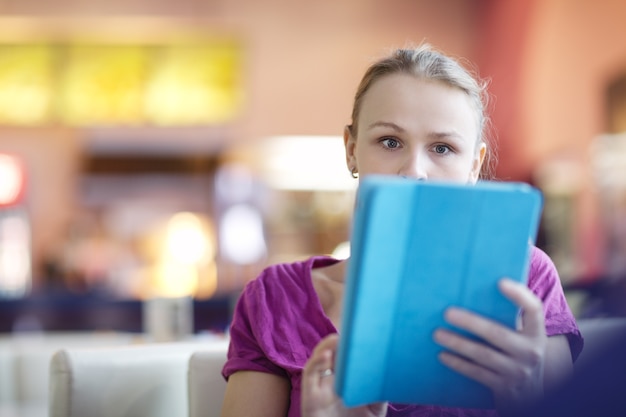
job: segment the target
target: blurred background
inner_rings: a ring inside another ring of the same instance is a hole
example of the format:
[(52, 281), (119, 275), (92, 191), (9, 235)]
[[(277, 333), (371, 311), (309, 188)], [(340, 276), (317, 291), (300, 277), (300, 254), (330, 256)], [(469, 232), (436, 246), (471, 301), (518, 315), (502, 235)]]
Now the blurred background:
[(620, 0), (384, 0), (305, 1), (265, 0), (0, 0), (0, 333), (34, 330), (146, 330), (142, 307), (148, 299), (191, 298), (194, 332), (226, 332), (233, 303), (243, 286), (269, 263), (301, 259), (315, 253), (345, 257), (355, 183), (345, 166), (340, 135), (349, 120), (355, 87), (368, 64), (392, 48), (426, 41), (453, 55), (468, 60), (482, 77), (490, 79), (491, 111), (498, 148), (497, 178), (509, 181), (525, 181), (543, 189), (546, 206), (538, 243), (555, 260), (576, 316), (626, 315), (623, 299), (614, 295), (626, 279), (626, 46), (626, 3)]

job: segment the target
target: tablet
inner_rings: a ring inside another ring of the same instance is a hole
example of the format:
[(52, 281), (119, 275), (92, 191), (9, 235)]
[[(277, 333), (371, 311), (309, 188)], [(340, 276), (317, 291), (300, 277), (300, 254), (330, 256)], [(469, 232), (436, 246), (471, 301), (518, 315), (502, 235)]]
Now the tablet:
[(497, 283), (503, 276), (526, 283), (531, 250), (535, 240), (542, 208), (542, 196), (539, 190), (524, 183), (482, 181), (474, 185), (418, 181), (398, 177), (370, 176), (361, 179), (356, 199), (351, 241), (351, 256), (348, 261), (340, 339), (337, 353), (335, 389), (348, 407), (383, 401), (398, 403), (474, 408), (493, 408), (492, 392), (484, 386), (445, 367), (436, 357), (444, 348), (434, 342), (433, 333), (438, 327), (451, 328), (443, 319), (444, 310), (451, 306), (466, 308), (515, 329), (519, 309), (499, 292)]

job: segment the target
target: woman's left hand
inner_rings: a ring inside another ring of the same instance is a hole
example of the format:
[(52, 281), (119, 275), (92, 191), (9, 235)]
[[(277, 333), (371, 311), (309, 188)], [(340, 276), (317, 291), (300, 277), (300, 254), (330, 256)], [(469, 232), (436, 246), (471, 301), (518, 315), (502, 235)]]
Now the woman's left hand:
[(303, 417), (381, 417), (386, 415), (387, 403), (377, 403), (351, 408), (346, 408), (341, 400), (336, 394), (334, 388), (334, 358), (336, 354), (339, 338), (339, 334), (332, 334), (322, 339), (314, 349), (303, 370), (302, 383), (301, 412)]
[(516, 331), (474, 313), (457, 308), (449, 308), (445, 314), (446, 321), (456, 327), (467, 331), (488, 342), (491, 346), (464, 337), (450, 330), (438, 329), (435, 333), (435, 340), (450, 351), (440, 353), (440, 360), (450, 368), (489, 387), (494, 395), (495, 406), (501, 414), (506, 415), (508, 410), (513, 410), (525, 403), (539, 399), (544, 393), (544, 361), (547, 345), (543, 307), (541, 301), (527, 286), (504, 278), (499, 284), (502, 293), (523, 310), (521, 329)]

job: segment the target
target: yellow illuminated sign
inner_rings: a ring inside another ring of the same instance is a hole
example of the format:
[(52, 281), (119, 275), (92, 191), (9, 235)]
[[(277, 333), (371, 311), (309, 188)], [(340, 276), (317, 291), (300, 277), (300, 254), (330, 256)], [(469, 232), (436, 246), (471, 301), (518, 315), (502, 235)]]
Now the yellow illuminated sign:
[(125, 45), (72, 43), (49, 45), (0, 45), (0, 124), (31, 126), (46, 124), (60, 124), (72, 126), (143, 125), (173, 126), (218, 124), (233, 121), (238, 115), (242, 106), (242, 49), (237, 42), (217, 40), (153, 45)]

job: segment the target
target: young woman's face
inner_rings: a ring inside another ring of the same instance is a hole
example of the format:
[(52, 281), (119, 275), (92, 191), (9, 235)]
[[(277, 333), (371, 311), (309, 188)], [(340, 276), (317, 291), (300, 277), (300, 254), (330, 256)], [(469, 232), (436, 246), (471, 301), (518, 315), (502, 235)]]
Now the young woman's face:
[(475, 184), (477, 180), (486, 149), (484, 143), (478, 141), (478, 126), (477, 115), (468, 96), (462, 90), (447, 86), (443, 82), (425, 80), (406, 74), (391, 74), (377, 80), (363, 98), (356, 130), (358, 138), (353, 137), (346, 127), (344, 134), (348, 167), (355, 167), (361, 176), (376, 174), (396, 175), (427, 180), (441, 180)]

